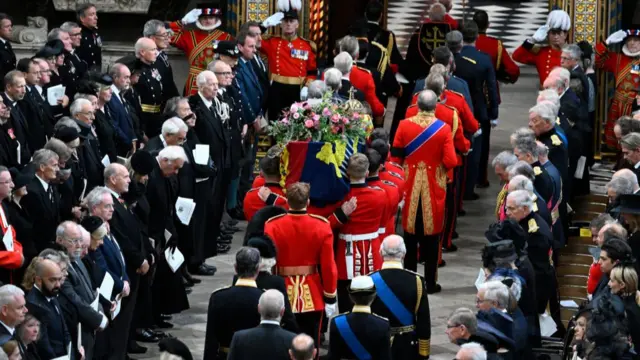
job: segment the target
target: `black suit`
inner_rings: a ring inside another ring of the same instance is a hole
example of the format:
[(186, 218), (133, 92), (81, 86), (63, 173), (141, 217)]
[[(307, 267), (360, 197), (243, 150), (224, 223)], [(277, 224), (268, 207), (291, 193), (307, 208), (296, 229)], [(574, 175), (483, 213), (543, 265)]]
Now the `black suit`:
[[(56, 298), (47, 299), (35, 286), (26, 296), (26, 304), (29, 312), (33, 314), (41, 322), (40, 331), (40, 338), (36, 345), (40, 357), (44, 359), (51, 359), (67, 355), (67, 347), (71, 341), (71, 337), (66, 325), (61, 306)], [(74, 355), (72, 350), (71, 358)]]
[(16, 104), (24, 115), (29, 128), (29, 138), (27, 139), (29, 148), (35, 150), (43, 148), (48, 138), (52, 136), (53, 132), (53, 127), (52, 123), (44, 109), (46, 108), (41, 104), (45, 101), (38, 101), (38, 98), (42, 100), (36, 89), (31, 87), (27, 86), (25, 97)]
[(0, 125), (0, 164), (1, 164), (9, 168), (13, 167), (20, 168), (29, 161), (27, 160), (23, 160), (18, 147), (20, 143), (18, 139), (15, 135), (14, 119), (9, 118), (6, 123)]
[(19, 347), (20, 355), (21, 353), (21, 358), (27, 360), (27, 348), (25, 345), (15, 333), (15, 328), (13, 334), (11, 334), (4, 324), (0, 324), (0, 343), (4, 344), (5, 343), (10, 340), (13, 340), (17, 342)]
[(2, 93), (1, 95), (5, 104), (10, 108), (10, 117), (13, 127), (14, 135), (20, 144), (20, 164), (28, 164), (32, 154), (29, 147), (29, 142), (30, 134), (28, 124), (25, 115), (21, 110), (17, 102), (12, 101), (7, 97), (6, 93)]
[(260, 325), (252, 329), (243, 330), (236, 332), (233, 336), (227, 360), (240, 360), (244, 359), (249, 360), (260, 358), (274, 360), (290, 360), (288, 351), (296, 334), (283, 329), (278, 325), (266, 323), (261, 323)]
[(33, 235), (34, 227), (33, 218), (24, 207), (9, 199), (5, 199), (4, 204), (9, 220), (15, 231), (17, 240), (21, 243), (25, 266), (15, 271), (13, 279), (15, 283), (21, 283), (23, 274), (26, 268), (33, 258), (37, 256), (38, 252), (35, 244), (35, 240)]
[[(11, 71), (16, 69), (16, 57), (11, 45), (9, 41), (4, 39), (0, 39), (0, 79), (4, 79), (4, 76)], [(4, 89), (4, 81), (0, 81), (0, 91)]]
[(354, 354), (343, 338), (336, 324), (336, 320), (341, 317), (345, 317), (348, 325), (355, 336), (370, 355), (372, 359), (383, 360), (391, 359), (390, 342), (390, 326), (387, 320), (374, 314), (361, 312), (350, 312), (334, 316), (330, 321), (330, 342), (328, 357), (329, 360), (352, 359), (356, 358)]
[[(262, 61), (259, 54), (256, 54), (252, 60), (251, 59), (251, 64), (260, 82), (262, 90), (262, 114), (266, 113), (267, 107), (268, 95), (268, 91), (270, 87), (270, 80), (269, 80), (267, 64)], [(244, 120), (249, 121), (249, 118)]]
[(168, 55), (163, 51), (159, 51), (156, 62), (154, 64), (160, 73), (161, 77), (163, 98), (165, 102), (173, 97), (180, 96), (180, 94), (175, 84), (174, 80), (173, 71), (169, 59)]
[(94, 122), (93, 122), (100, 145), (100, 151), (103, 156), (108, 155), (111, 163), (116, 162), (117, 160), (117, 153), (116, 132), (114, 124), (112, 121), (110, 111), (106, 104), (103, 109), (104, 110), (97, 109)]
[(38, 177), (36, 175), (27, 186), (28, 194), (22, 200), (22, 205), (29, 214), (37, 214), (38, 218), (37, 225), (34, 229), (33, 233), (35, 241), (35, 245), (38, 252), (50, 247), (55, 241), (55, 231), (60, 222), (59, 203), (58, 191), (55, 185), (49, 184), (51, 195), (44, 188)]

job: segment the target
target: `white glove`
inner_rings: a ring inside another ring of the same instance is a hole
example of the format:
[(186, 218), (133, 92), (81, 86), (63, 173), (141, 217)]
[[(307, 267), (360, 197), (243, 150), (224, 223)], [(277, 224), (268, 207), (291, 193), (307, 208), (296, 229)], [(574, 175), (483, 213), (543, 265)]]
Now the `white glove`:
[(536, 43), (540, 43), (546, 41), (549, 29), (548, 25), (543, 25), (536, 31), (532, 37), (532, 38)]
[(477, 131), (473, 134), (473, 138), (475, 138), (481, 135), (482, 135), (482, 129), (480, 128), (479, 127), (478, 131)]
[(262, 26), (266, 27), (270, 27), (275, 26), (281, 23), (281, 22), (284, 17), (284, 13), (282, 12), (277, 12), (269, 17), (265, 20), (263, 21)]
[(490, 120), (491, 126), (493, 128), (497, 127), (499, 122), (499, 120), (497, 119), (492, 119), (494, 120)]
[(327, 318), (331, 318), (333, 316), (337, 314), (337, 302), (333, 304), (326, 304), (325, 302), (325, 311)]
[(626, 38), (628, 34), (625, 30), (619, 30), (609, 36), (605, 41), (607, 45), (620, 43), (621, 42)]
[(307, 99), (308, 95), (308, 87), (306, 86), (302, 88), (300, 92), (300, 97), (303, 101)]
[(193, 9), (187, 13), (182, 19), (182, 22), (185, 24), (195, 23), (198, 19), (198, 17), (202, 14), (202, 10), (200, 9)]

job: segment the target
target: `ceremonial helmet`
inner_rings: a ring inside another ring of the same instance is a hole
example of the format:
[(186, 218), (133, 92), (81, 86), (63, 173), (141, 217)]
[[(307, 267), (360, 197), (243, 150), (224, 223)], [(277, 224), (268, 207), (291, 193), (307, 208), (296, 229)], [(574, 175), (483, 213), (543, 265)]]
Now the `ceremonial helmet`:
[(556, 30), (569, 31), (571, 27), (571, 19), (568, 13), (562, 10), (557, 9), (550, 12), (548, 16), (546, 24), (550, 30)]
[(208, 2), (203, 2), (196, 5), (196, 9), (200, 9), (202, 11), (200, 15), (198, 16), (213, 16), (220, 17), (222, 16), (222, 12), (219, 1), (206, 1)]
[(294, 19), (298, 20), (298, 12), (301, 8), (302, 4), (301, 5), (301, 0), (277, 0), (277, 10), (283, 12), (285, 21), (287, 19)]

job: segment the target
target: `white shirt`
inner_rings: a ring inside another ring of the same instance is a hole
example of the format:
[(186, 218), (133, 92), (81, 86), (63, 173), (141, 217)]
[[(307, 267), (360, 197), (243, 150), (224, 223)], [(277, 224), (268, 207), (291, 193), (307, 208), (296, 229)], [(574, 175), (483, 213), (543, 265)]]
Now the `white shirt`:
[(120, 91), (116, 86), (112, 84), (111, 87), (111, 88), (113, 95), (115, 95), (120, 99), (121, 99), (120, 92)]
[(108, 187), (105, 188), (115, 197), (118, 198), (120, 197), (120, 195)]
[(0, 321), (0, 325), (1, 323), (13, 337), (15, 330), (15, 328), (10, 327), (4, 323), (5, 322)]
[(7, 40), (6, 40), (1, 37), (0, 36), (0, 40), (3, 44), (7, 42)]
[(166, 141), (163, 135), (161, 134), (160, 133), (159, 137), (163, 145), (163, 147), (167, 147), (168, 146)]
[(199, 92), (198, 93), (198, 94), (201, 98), (207, 108), (211, 108), (211, 107), (213, 104), (213, 102), (208, 100)]
[(640, 162), (639, 162), (635, 164), (634, 167), (636, 169), (640, 168)]
[(43, 180), (36, 174), (36, 178), (40, 181), (45, 191), (48, 191), (49, 185), (48, 183)]
[(280, 326), (280, 322), (272, 320), (261, 320), (260, 324), (270, 324)]

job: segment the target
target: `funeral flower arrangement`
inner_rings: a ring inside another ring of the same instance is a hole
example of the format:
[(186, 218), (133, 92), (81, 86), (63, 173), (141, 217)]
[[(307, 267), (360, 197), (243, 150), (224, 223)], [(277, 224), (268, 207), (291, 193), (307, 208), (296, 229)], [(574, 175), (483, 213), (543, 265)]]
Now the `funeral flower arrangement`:
[(285, 110), (282, 117), (270, 125), (269, 134), (274, 137), (278, 144), (286, 144), (293, 141), (333, 142), (350, 139), (360, 139), (364, 140), (373, 129), (373, 124), (370, 116), (363, 113), (364, 108), (360, 102), (352, 100), (339, 104), (332, 100), (332, 95), (329, 91), (323, 98), (316, 102), (295, 102), (289, 109)]

